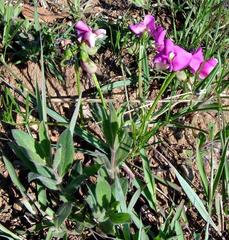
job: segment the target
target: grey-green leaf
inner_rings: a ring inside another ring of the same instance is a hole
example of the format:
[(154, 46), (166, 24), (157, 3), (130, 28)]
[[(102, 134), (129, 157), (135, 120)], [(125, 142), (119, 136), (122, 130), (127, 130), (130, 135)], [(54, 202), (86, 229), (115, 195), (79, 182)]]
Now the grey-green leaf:
[(112, 213), (109, 217), (113, 224), (120, 224), (129, 223), (131, 222), (131, 218), (129, 214), (127, 213)]
[(60, 136), (58, 143), (58, 145), (61, 145), (62, 147), (61, 156), (61, 160), (58, 166), (58, 171), (60, 176), (63, 177), (66, 173), (70, 167), (73, 161), (74, 151), (73, 139), (71, 133), (72, 132), (68, 129), (66, 129)]
[(67, 218), (71, 213), (72, 209), (72, 204), (69, 202), (65, 202), (67, 203), (63, 203), (61, 207), (58, 210), (56, 215), (55, 224), (58, 227), (60, 227)]
[(57, 181), (47, 177), (45, 177), (35, 173), (29, 173), (28, 176), (28, 180), (29, 182), (34, 180), (37, 179), (41, 181), (43, 185), (44, 185), (48, 188), (52, 190), (58, 190), (58, 186)]
[(111, 200), (111, 188), (109, 184), (104, 178), (100, 177), (99, 177), (97, 181), (95, 192), (96, 194), (96, 198), (98, 203), (102, 208), (102, 206), (106, 208), (109, 204)]
[(196, 208), (205, 221), (208, 223), (218, 232), (217, 226), (215, 224), (211, 218), (209, 214), (205, 208), (204, 204), (203, 203), (199, 197), (191, 187), (179, 173), (176, 169), (171, 163), (170, 165), (175, 173), (178, 180), (189, 199)]

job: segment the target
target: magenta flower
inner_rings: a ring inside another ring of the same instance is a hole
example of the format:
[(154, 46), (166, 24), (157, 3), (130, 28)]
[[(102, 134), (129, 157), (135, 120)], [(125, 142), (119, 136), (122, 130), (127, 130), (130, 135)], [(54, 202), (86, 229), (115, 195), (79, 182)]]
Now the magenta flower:
[(164, 46), (163, 50), (158, 53), (154, 59), (154, 63), (157, 68), (160, 67), (158, 68), (163, 67), (161, 68), (165, 69), (169, 68), (170, 71), (179, 71), (187, 67), (189, 64), (191, 60), (192, 56), (192, 54), (188, 52), (179, 46), (174, 44), (170, 39), (166, 39), (164, 42)]
[(166, 31), (163, 27), (159, 26), (153, 31), (151, 32), (153, 33), (151, 33), (154, 39), (155, 43), (155, 44), (157, 51), (162, 51), (164, 49), (164, 45), (166, 33)]
[(200, 67), (199, 74), (200, 79), (205, 79), (211, 72), (215, 67), (217, 65), (218, 61), (216, 58), (211, 58), (202, 63)]
[(201, 47), (197, 49), (197, 51), (192, 54), (192, 58), (189, 64), (189, 68), (191, 72), (192, 74), (193, 72), (193, 74), (197, 72), (201, 64), (203, 63), (204, 59), (202, 48)]
[(218, 62), (218, 60), (214, 58), (212, 58), (208, 60), (204, 61), (204, 58), (202, 48), (200, 48), (195, 52), (193, 53), (192, 58), (189, 64), (189, 68), (191, 72), (191, 73), (195, 74), (197, 71), (199, 75), (200, 80), (201, 79), (203, 79), (207, 77), (217, 64)]
[(145, 16), (143, 21), (137, 24), (133, 24), (129, 26), (130, 30), (138, 36), (139, 36), (145, 32), (145, 31), (152, 32), (155, 30), (155, 21), (153, 16), (151, 15), (147, 15)]
[(95, 47), (95, 43), (97, 39), (102, 38), (106, 35), (106, 30), (104, 29), (93, 30), (86, 24), (82, 21), (78, 21), (75, 25), (76, 33), (77, 31), (78, 40), (80, 43), (84, 41), (85, 42), (90, 46), (88, 47)]

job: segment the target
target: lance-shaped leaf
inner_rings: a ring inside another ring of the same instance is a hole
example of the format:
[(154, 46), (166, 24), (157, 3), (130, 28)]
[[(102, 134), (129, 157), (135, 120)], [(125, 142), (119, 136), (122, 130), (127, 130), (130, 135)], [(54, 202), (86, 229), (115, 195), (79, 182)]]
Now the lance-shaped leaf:
[(61, 177), (63, 177), (70, 167), (73, 161), (74, 149), (73, 143), (73, 139), (71, 133), (72, 132), (68, 129), (66, 129), (60, 136), (58, 143), (59, 146), (61, 146), (61, 159), (58, 166), (58, 172)]

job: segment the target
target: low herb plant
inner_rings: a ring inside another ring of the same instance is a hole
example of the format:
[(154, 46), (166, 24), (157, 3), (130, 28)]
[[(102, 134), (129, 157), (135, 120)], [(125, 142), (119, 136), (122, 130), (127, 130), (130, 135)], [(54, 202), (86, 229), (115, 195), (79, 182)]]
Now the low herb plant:
[[(12, 182), (19, 192), (29, 228), (8, 229), (0, 223), (0, 235), (9, 239), (70, 239), (73, 235), (83, 239), (149, 239), (185, 239), (189, 237), (196, 239), (209, 239), (213, 236), (221, 239), (225, 229), (224, 222), (227, 216), (228, 184), (228, 125), (222, 117), (221, 129), (215, 133), (213, 124), (206, 130), (194, 126), (180, 123), (180, 119), (201, 112), (214, 111), (223, 117), (228, 108), (221, 98), (228, 86), (225, 80), (227, 69), (223, 52), (226, 41), (223, 32), (225, 25), (221, 24), (225, 18), (224, 5), (219, 1), (188, 1), (184, 4), (179, 1), (159, 1), (155, 6), (155, 11), (164, 8), (170, 11), (173, 23), (167, 31), (152, 14), (145, 14), (140, 22), (119, 23), (126, 20), (127, 16), (118, 22), (116, 28), (109, 27), (109, 22), (105, 23), (106, 29), (92, 26), (79, 18), (81, 5), (80, 1), (76, 1), (71, 6), (77, 21), (60, 40), (62, 66), (73, 65), (75, 70), (77, 100), (71, 119), (67, 118), (56, 111), (48, 104), (45, 74), (47, 70), (44, 65), (55, 55), (54, 47), (58, 38), (54, 36), (55, 30), (44, 27), (35, 19), (35, 24), (29, 23), (32, 31), (23, 32), (24, 36), (30, 34), (39, 41), (34, 53), (40, 62), (42, 72), (41, 89), (36, 85), (35, 94), (8, 83), (5, 79), (1, 80), (2, 85), (1, 106), (2, 110), (1, 121), (14, 127), (8, 144), (13, 153), (13, 157), (3, 151), (2, 157)], [(198, 189), (165, 155), (156, 149), (155, 153), (166, 168), (168, 179), (160, 176), (151, 166), (152, 147), (161, 144), (160, 131), (167, 126), (198, 131), (191, 159), (198, 169), (195, 173), (202, 189)], [(122, 74), (122, 80), (103, 86), (97, 77), (96, 57), (100, 54), (101, 46), (105, 48), (107, 44), (118, 59), (117, 63)], [(8, 35), (3, 38), (3, 47), (2, 62), (7, 66), (8, 49), (15, 45), (14, 40), (23, 35), (16, 32), (25, 24), (15, 23), (13, 16), (18, 16), (21, 7), (9, 8), (1, 2), (0, 14), (5, 19), (1, 23)], [(82, 82), (85, 76), (92, 81), (95, 87), (94, 96), (97, 100), (89, 105), (92, 120), (98, 129), (99, 135), (88, 128), (83, 111)], [(112, 99), (108, 99), (107, 92), (123, 86), (125, 92), (126, 102), (116, 107)], [(126, 67), (121, 59), (122, 51), (129, 46), (128, 53), (135, 58), (135, 69)], [(151, 10), (150, 1), (130, 1), (130, 7), (136, 6)], [(158, 80), (157, 93), (154, 99), (149, 99), (149, 90), (154, 79)], [(193, 227), (191, 212), (196, 212), (201, 220), (201, 230)], [(53, 124), (61, 130), (57, 141), (52, 141), (50, 134)], [(25, 172), (24, 176), (18, 175), (13, 159), (19, 161), (21, 169)], [(133, 104), (128, 96), (128, 90), (135, 92), (137, 104)], [(213, 156), (214, 146), (216, 142), (220, 147), (218, 160)], [(216, 28), (212, 26), (211, 13), (214, 19), (223, 14)], [(179, 14), (186, 19), (178, 28), (175, 22)], [(37, 133), (32, 130), (31, 114), (38, 127)], [(86, 158), (83, 162), (77, 159), (77, 152), (82, 152)], [(23, 120), (20, 127), (14, 116), (19, 114)], [(29, 42), (25, 39), (16, 43), (22, 46), (28, 46)], [(25, 48), (23, 54), (30, 55), (34, 48)], [(218, 50), (213, 42), (214, 36), (221, 45)], [(21, 106), (12, 93), (24, 100)], [(8, 10), (11, 16), (8, 20), (3, 16)], [(78, 139), (88, 144), (79, 147)], [(12, 24), (16, 24), (15, 35), (12, 31)], [(210, 174), (207, 170), (206, 162), (210, 164)], [(210, 158), (205, 159), (205, 155), (210, 151)], [(184, 9), (191, 9), (188, 15)], [(24, 113), (19, 112), (24, 107)], [(167, 195), (162, 189), (167, 189)], [(166, 201), (167, 207), (162, 206)]]

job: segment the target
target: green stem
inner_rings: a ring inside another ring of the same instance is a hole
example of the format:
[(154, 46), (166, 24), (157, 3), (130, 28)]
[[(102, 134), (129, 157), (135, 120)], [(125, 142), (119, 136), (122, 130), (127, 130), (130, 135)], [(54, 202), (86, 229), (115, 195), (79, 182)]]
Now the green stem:
[[(80, 75), (79, 66), (78, 68), (79, 64), (75, 64), (74, 69), (75, 67), (75, 71), (76, 87), (76, 91), (78, 96), (82, 95), (81, 94), (81, 88)], [(81, 122), (83, 119), (83, 114), (82, 105), (80, 101), (80, 107), (79, 111)]]
[(139, 98), (142, 99), (143, 97), (143, 86), (142, 71), (142, 65), (143, 53), (143, 49), (144, 47), (141, 43), (140, 45), (139, 53), (138, 66), (138, 86)]
[(171, 73), (173, 74), (170, 74), (168, 78), (166, 79), (165, 80), (161, 87), (161, 88), (155, 100), (149, 110), (146, 117), (147, 122), (149, 121), (151, 117), (157, 106), (158, 102), (165, 91), (175, 76), (175, 73)]
[(99, 94), (102, 104), (105, 110), (106, 109), (107, 111), (107, 108), (105, 100), (103, 96), (102, 90), (101, 89), (97, 78), (95, 74), (92, 74), (91, 76), (97, 90)]
[(111, 150), (111, 179), (115, 179), (116, 177), (116, 160), (115, 151), (113, 147), (109, 150)]

